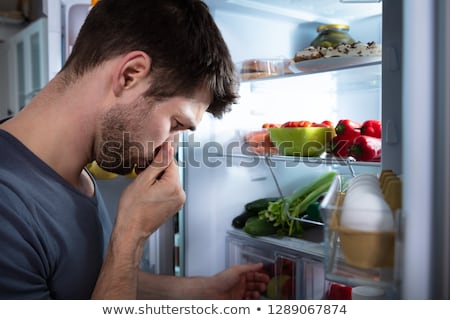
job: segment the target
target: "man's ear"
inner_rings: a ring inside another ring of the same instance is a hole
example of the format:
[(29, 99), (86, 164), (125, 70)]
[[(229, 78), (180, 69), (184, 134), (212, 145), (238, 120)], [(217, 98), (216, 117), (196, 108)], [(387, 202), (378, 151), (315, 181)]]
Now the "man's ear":
[(147, 77), (150, 71), (151, 67), (151, 59), (145, 52), (141, 51), (134, 51), (129, 53), (124, 56), (119, 60), (118, 64), (113, 76), (113, 90), (115, 95), (118, 96), (125, 90), (136, 86), (139, 82)]

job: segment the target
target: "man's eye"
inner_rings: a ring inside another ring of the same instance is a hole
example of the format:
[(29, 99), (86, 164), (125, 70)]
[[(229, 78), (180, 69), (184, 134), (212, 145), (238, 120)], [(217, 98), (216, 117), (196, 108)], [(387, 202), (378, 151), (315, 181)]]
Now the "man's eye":
[(184, 127), (184, 125), (178, 121), (175, 120), (175, 122), (173, 126), (172, 125), (172, 130), (182, 130)]

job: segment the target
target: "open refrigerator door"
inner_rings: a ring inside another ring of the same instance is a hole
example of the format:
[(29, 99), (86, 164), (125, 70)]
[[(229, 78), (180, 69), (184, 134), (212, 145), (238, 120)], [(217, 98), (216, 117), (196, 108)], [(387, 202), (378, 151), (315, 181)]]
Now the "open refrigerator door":
[[(290, 121), (305, 120), (318, 123), (327, 120), (335, 124), (341, 119), (352, 119), (361, 123), (368, 119), (382, 119), (382, 56), (365, 58), (345, 57), (325, 58), (300, 62), (293, 61), (298, 52), (308, 47), (317, 34), (317, 27), (324, 24), (349, 24), (351, 35), (362, 42), (382, 43), (383, 5), (377, 1), (370, 3), (348, 3), (333, 1), (237, 1), (207, 1), (227, 43), (241, 76), (240, 101), (223, 119), (219, 120), (206, 116), (196, 132), (183, 136), (183, 176), (187, 198), (181, 217), (180, 234), (182, 254), (180, 274), (189, 276), (212, 275), (234, 264), (262, 261), (273, 279), (271, 287), (278, 288), (270, 293), (269, 297), (295, 299), (320, 299), (326, 297), (330, 287), (341, 285), (326, 277), (326, 252), (324, 246), (324, 224), (304, 224), (309, 230), (306, 237), (253, 236), (232, 226), (232, 220), (245, 210), (245, 205), (255, 200), (289, 195), (309, 184), (325, 173), (332, 171), (344, 176), (366, 173), (377, 175), (381, 172), (383, 163), (379, 161), (357, 161), (353, 159), (336, 157), (327, 151), (313, 156), (280, 154), (276, 145), (257, 150), (249, 148), (248, 136), (266, 131), (264, 124), (284, 124)], [(243, 65), (260, 69), (258, 74), (249, 73)]]

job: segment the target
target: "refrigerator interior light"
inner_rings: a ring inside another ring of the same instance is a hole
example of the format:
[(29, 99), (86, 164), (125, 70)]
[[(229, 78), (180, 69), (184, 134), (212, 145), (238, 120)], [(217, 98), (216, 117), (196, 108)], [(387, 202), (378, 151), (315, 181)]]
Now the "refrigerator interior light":
[[(253, 10), (257, 10), (266, 13), (280, 15), (300, 20), (304, 22), (315, 22), (319, 21), (322, 23), (343, 23), (347, 24), (354, 20), (381, 14), (382, 9), (380, 4), (381, 0), (322, 0), (319, 6), (316, 0), (230, 0), (226, 0), (226, 3)], [(350, 4), (344, 7), (343, 3)]]
[(311, 13), (307, 12), (302, 12), (294, 10), (288, 7), (278, 5), (271, 2), (269, 3), (263, 3), (259, 1), (247, 0), (227, 0), (228, 3), (233, 4), (252, 9), (261, 10), (259, 11), (277, 14), (306, 21), (317, 21), (321, 16)]

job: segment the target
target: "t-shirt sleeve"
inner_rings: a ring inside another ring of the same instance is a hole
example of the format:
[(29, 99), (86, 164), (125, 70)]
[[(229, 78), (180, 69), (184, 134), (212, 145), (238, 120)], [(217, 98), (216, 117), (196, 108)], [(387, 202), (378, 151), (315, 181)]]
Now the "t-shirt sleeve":
[[(2, 198), (0, 204), (0, 299), (50, 299), (51, 295), (47, 282), (47, 275), (52, 271), (46, 257), (47, 253), (41, 239), (36, 231), (37, 226), (31, 221), (26, 219), (22, 213), (28, 209), (20, 199), (11, 199), (11, 195), (1, 190)], [(8, 201), (4, 201), (5, 197), (9, 197)]]

